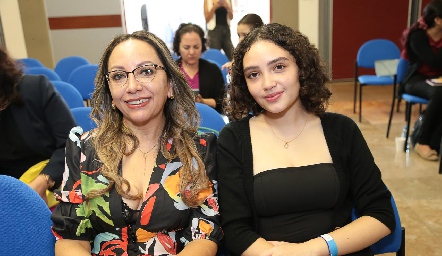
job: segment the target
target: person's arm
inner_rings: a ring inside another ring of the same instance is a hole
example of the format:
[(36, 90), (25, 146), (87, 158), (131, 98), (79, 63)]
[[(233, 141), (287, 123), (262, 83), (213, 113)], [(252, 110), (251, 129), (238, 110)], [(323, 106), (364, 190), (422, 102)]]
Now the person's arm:
[(91, 247), (89, 242), (88, 241), (76, 240), (66, 239), (62, 239), (55, 242), (55, 256), (90, 256), (91, 254)]
[[(215, 0), (204, 0), (204, 12), (206, 23), (207, 23), (212, 19), (214, 14), (216, 10), (216, 9), (220, 7), (220, 2)], [(217, 2), (213, 4), (211, 9), (209, 11), (208, 1), (215, 1)]]
[(253, 202), (248, 197), (246, 191), (249, 191), (253, 185), (252, 180), (252, 167), (250, 142), (250, 135), (244, 131), (245, 127), (239, 128), (240, 122), (233, 122), (226, 124), (218, 136), (218, 151), (217, 158), (218, 166), (219, 194), (220, 208), (222, 219), (222, 226), (224, 231), (226, 247), (235, 255), (257, 255), (256, 252), (272, 247), (254, 231), (254, 217), (252, 207)]
[(205, 198), (204, 202), (198, 207), (191, 209), (188, 227), (184, 231), (184, 239), (189, 241), (178, 255), (182, 256), (186, 255), (193, 256), (215, 256), (218, 248), (217, 244), (221, 241), (223, 234), (220, 224), (220, 218), (218, 200), (217, 167), (216, 161), (217, 143), (215, 134), (204, 134), (197, 139), (196, 146), (202, 158), (210, 184), (209, 188), (199, 192), (198, 197), (201, 198)]
[[(55, 247), (56, 256), (85, 255), (91, 255), (91, 249), (90, 242), (96, 237), (96, 232), (91, 225), (88, 215), (85, 211), (91, 205), (84, 201), (81, 179), (80, 161), (81, 157), (87, 158), (81, 148), (84, 142), (80, 140), (81, 130), (78, 126), (71, 130), (68, 141), (66, 143), (66, 168), (63, 181), (60, 190), (55, 190), (54, 193), (57, 199), (60, 203), (51, 215), (51, 219), (53, 222), (52, 231), (57, 240)], [(84, 161), (82, 164), (86, 164)]]
[(233, 11), (232, 7), (231, 2), (230, 0), (225, 0), (222, 2), (222, 6), (227, 10), (228, 14), (228, 17), (231, 21), (233, 18)]
[(432, 49), (429, 42), (428, 36), (424, 30), (417, 30), (409, 35), (409, 44), (412, 51), (417, 57), (420, 61), (429, 65), (430, 66), (438, 68), (442, 68), (442, 47), (435, 53)]

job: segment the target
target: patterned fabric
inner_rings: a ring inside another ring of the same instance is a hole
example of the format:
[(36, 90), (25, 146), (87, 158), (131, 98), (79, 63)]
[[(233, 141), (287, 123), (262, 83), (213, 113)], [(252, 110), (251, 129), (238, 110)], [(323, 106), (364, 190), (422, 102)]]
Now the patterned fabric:
[[(198, 208), (190, 208), (183, 203), (179, 191), (179, 177), (182, 164), (178, 158), (169, 161), (159, 152), (147, 191), (144, 195), (142, 204), (136, 221), (131, 224), (127, 224), (124, 219), (122, 198), (114, 188), (104, 196), (92, 199), (87, 203), (84, 196), (92, 189), (105, 188), (109, 181), (101, 173), (102, 164), (97, 157), (90, 139), (90, 133), (86, 133), (80, 136), (82, 132), (81, 128), (77, 127), (72, 129), (66, 147), (66, 166), (61, 189), (55, 191), (56, 198), (61, 202), (57, 207), (52, 216), (53, 224), (53, 232), (57, 239), (70, 239), (91, 241), (92, 255), (174, 255), (181, 251), (186, 244), (197, 239), (207, 239), (218, 243), (223, 236), (219, 223), (216, 172), (216, 135), (201, 135), (196, 138), (197, 147), (205, 164), (210, 183), (209, 189), (201, 192), (199, 196), (206, 199)], [(170, 139), (166, 145), (167, 150), (174, 150), (173, 143)]]

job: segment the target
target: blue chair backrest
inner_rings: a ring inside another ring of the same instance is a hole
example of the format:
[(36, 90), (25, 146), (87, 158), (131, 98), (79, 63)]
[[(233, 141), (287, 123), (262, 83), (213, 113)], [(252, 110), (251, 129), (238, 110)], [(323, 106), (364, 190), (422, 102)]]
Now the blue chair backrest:
[(223, 118), (216, 110), (209, 106), (205, 104), (196, 102), (196, 106), (200, 116), (201, 121), (199, 130), (202, 132), (213, 132), (218, 135), (219, 132), (225, 125), (226, 124)]
[(95, 128), (96, 128), (96, 126), (95, 122), (91, 119), (90, 115), (92, 108), (90, 107), (80, 107), (76, 108), (72, 108), (71, 111), (73, 115), (74, 118), (79, 126), (83, 128), (83, 132), (89, 131)]
[(55, 238), (51, 230), (52, 222), (50, 218), (51, 212), (45, 202), (36, 192), (23, 182), (10, 176), (0, 175), (0, 193), (2, 195), (2, 202), (0, 205), (0, 222), (1, 238), (0, 255), (54, 255)]
[(57, 73), (53, 70), (49, 68), (45, 67), (33, 67), (31, 68), (26, 68), (24, 71), (25, 74), (32, 75), (44, 75), (51, 81), (61, 81), (61, 80)]
[(203, 53), (202, 52), (201, 58), (208, 60), (212, 60), (218, 62), (221, 66), (228, 62), (229, 60), (226, 55), (219, 50), (218, 49), (210, 48)]
[(84, 107), (85, 105), (82, 97), (79, 91), (72, 85), (66, 82), (62, 81), (53, 81), (52, 83), (57, 91), (58, 91), (63, 98), (66, 102), (69, 108), (71, 108)]
[(398, 84), (402, 82), (405, 77), (405, 75), (408, 69), (409, 63), (406, 59), (400, 58), (398, 63), (396, 75), (397, 82)]
[(67, 82), (69, 78), (69, 77), (73, 70), (80, 66), (90, 64), (88, 60), (80, 56), (69, 56), (64, 58), (63, 58), (58, 61), (54, 69), (55, 72), (60, 76), (61, 80)]
[(400, 58), (400, 50), (395, 43), (389, 40), (385, 39), (374, 39), (366, 42), (360, 47), (358, 51), (356, 60), (359, 67), (368, 68), (374, 68), (374, 61), (378, 60), (397, 59)]
[(95, 87), (94, 83), (95, 77), (98, 71), (98, 65), (94, 64), (88, 64), (79, 67), (73, 70), (68, 80), (69, 83), (76, 87), (78, 91), (79, 91), (83, 98), (83, 100), (89, 100), (91, 97)]
[[(371, 246), (370, 247), (372, 251), (375, 255), (380, 254), (387, 253), (396, 252), (400, 249), (402, 241), (402, 227), (400, 217), (393, 196), (391, 198), (391, 202), (395, 217), (396, 222), (396, 226), (394, 231)], [(354, 220), (361, 216), (353, 208), (352, 215), (352, 219)]]
[(34, 67), (44, 67), (44, 63), (43, 65), (38, 59), (32, 58), (20, 58), (22, 59), (17, 59), (17, 63), (19, 66), (23, 66), (20, 68), (24, 69)]

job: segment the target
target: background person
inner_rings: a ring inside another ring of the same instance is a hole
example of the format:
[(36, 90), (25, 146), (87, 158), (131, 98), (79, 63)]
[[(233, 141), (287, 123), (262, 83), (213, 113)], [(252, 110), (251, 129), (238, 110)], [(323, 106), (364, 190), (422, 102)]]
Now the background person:
[(432, 86), (426, 83), (426, 80), (442, 76), (442, 0), (433, 0), (424, 8), (422, 16), (418, 20), (418, 21), (404, 31), (402, 40), (404, 45), (402, 53), (402, 57), (409, 60), (409, 68), (399, 91), (399, 95), (405, 92), (422, 98), (429, 99), (423, 118), (420, 135), (417, 141), (411, 143), (416, 143), (414, 150), (423, 158), (427, 160), (438, 160), (438, 154), (436, 150), (439, 150), (440, 144), (440, 133), (437, 137), (437, 130), (442, 124), (442, 86)]
[(224, 80), (221, 71), (217, 65), (213, 63), (201, 58), (201, 54), (206, 50), (206, 40), (204, 37), (204, 31), (198, 25), (189, 23), (184, 23), (180, 25), (175, 34), (173, 44), (173, 50), (179, 57), (176, 61), (184, 74), (191, 88), (198, 92), (195, 98), (195, 101), (208, 105), (215, 109), (221, 114), (222, 109), (222, 104), (224, 93)]
[(51, 191), (60, 186), (64, 167), (64, 150), (69, 131), (76, 123), (66, 103), (45, 76), (23, 75), (15, 60), (11, 58), (5, 49), (0, 49), (0, 174), (14, 177), (25, 182), (44, 199), (50, 208), (57, 203)]
[[(344, 255), (356, 252), (360, 255), (372, 255), (368, 247), (390, 233), (395, 227), (395, 219), (391, 203), (391, 195), (382, 180), (380, 171), (356, 123), (348, 117), (325, 111), (332, 92), (325, 86), (329, 79), (317, 50), (304, 35), (286, 26), (278, 24), (267, 24), (250, 32), (235, 49), (232, 70), (232, 85), (230, 89), (230, 103), (225, 110), (231, 120), (221, 131), (218, 138), (218, 159), (220, 203), (223, 229), (227, 248), (234, 255)], [(363, 216), (351, 222), (351, 212), (354, 207)], [(332, 247), (334, 241), (336, 248)]]
[(182, 255), (215, 255), (218, 242), (223, 238), (219, 223), (216, 174), (216, 135), (197, 135), (198, 116), (192, 92), (164, 42), (153, 34), (145, 31), (116, 36), (106, 49), (102, 57), (96, 79), (96, 86), (92, 99), (93, 104), (92, 116), (97, 124), (97, 128), (81, 135), (81, 130), (72, 129), (66, 148), (66, 168), (61, 191), (55, 191), (60, 202), (52, 216), (54, 233), (58, 239), (55, 246), (56, 255)]
[(231, 0), (204, 0), (204, 14), (207, 25), (209, 41), (209, 47), (221, 50), (222, 49), (230, 61), (232, 59), (233, 47), (234, 49), (231, 39), (230, 22), (233, 18), (233, 12), (232, 7)]
[[(252, 30), (263, 25), (265, 25), (264, 24), (260, 16), (256, 14), (252, 13), (248, 14), (247, 14), (238, 22), (237, 27), (237, 34), (239, 38), (239, 42), (241, 42), (248, 33)], [(222, 69), (230, 69), (232, 63), (233, 62), (229, 61), (222, 66)]]

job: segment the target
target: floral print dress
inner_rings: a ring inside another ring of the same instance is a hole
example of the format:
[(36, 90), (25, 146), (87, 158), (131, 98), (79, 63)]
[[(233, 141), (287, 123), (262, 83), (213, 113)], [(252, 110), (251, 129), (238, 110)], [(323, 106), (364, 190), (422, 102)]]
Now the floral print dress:
[[(134, 211), (125, 206), (121, 197), (114, 188), (103, 196), (92, 199), (87, 203), (84, 196), (92, 189), (98, 189), (106, 187), (109, 181), (101, 174), (101, 161), (97, 158), (96, 153), (90, 139), (91, 133), (82, 134), (81, 128), (77, 127), (71, 130), (66, 147), (66, 163), (61, 190), (55, 190), (56, 198), (61, 202), (52, 214), (53, 226), (52, 230), (57, 239), (69, 239), (91, 241), (91, 255), (174, 255), (180, 252), (188, 242), (198, 239), (208, 239), (218, 244), (223, 235), (220, 226), (217, 192), (216, 169), (216, 136), (212, 134), (199, 135), (195, 140), (197, 148), (201, 155), (211, 184), (209, 188), (200, 192), (200, 196), (206, 199), (198, 208), (190, 208), (184, 204), (180, 196), (179, 187), (180, 168), (182, 164), (178, 158), (168, 161), (159, 151), (151, 178), (149, 186), (143, 197), (143, 202), (139, 211)], [(169, 140), (166, 145), (167, 150), (174, 150), (173, 141)]]

